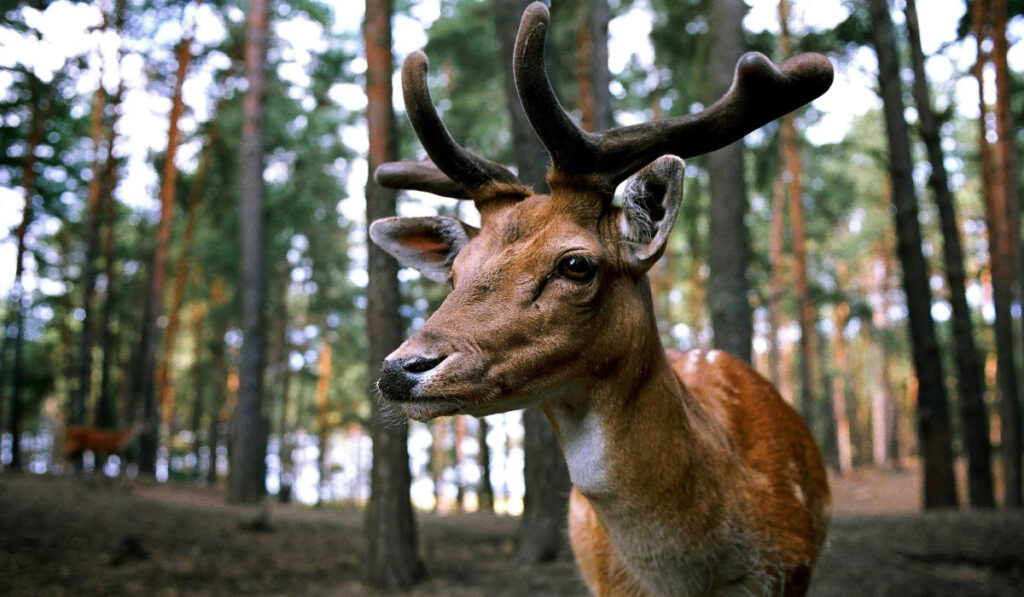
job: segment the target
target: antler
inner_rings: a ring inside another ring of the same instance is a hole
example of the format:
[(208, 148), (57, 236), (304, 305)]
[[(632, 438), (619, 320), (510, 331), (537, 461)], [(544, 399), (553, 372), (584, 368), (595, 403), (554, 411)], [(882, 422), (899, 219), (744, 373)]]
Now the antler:
[(421, 190), (456, 198), (472, 198), (478, 202), (499, 196), (516, 198), (529, 196), (531, 192), (515, 175), (502, 166), (473, 154), (455, 142), (441, 120), (432, 102), (427, 83), (428, 59), (422, 52), (415, 51), (405, 59), (402, 69), (402, 85), (407, 114), (431, 161), (417, 162), (393, 162), (382, 165), (375, 171), (375, 180), (384, 187)]
[(542, 2), (533, 2), (524, 13), (515, 43), (514, 64), (515, 82), (523, 108), (535, 131), (550, 153), (554, 174), (587, 177), (610, 194), (618, 183), (661, 155), (670, 154), (685, 158), (707, 153), (736, 141), (751, 131), (815, 99), (830, 87), (833, 76), (832, 66), (826, 57), (817, 54), (800, 54), (777, 66), (762, 54), (753, 52), (743, 55), (738, 62), (731, 88), (720, 100), (697, 114), (590, 133), (576, 126), (555, 96), (544, 66), (544, 46), (550, 13)]

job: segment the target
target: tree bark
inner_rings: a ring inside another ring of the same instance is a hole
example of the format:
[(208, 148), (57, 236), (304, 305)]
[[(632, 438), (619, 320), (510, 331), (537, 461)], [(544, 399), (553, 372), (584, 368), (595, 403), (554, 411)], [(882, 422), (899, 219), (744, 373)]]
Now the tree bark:
[[(20, 439), (23, 425), (23, 417), (21, 399), (21, 381), (24, 314), (24, 289), (22, 281), (28, 229), (34, 219), (33, 198), (35, 194), (35, 173), (36, 151), (39, 146), (47, 116), (50, 89), (44, 87), (41, 81), (33, 74), (29, 73), (34, 101), (32, 105), (28, 134), (26, 140), (25, 158), (22, 168), (22, 184), (25, 200), (21, 220), (15, 232), (16, 248), (15, 274), (9, 296), (10, 311), (14, 318), (14, 354), (10, 374), (11, 380), (9, 416), (8, 424), (12, 437), (10, 469), (19, 469), (21, 465)], [(8, 330), (5, 322), (3, 336), (5, 353)], [(6, 378), (0, 375), (0, 389)]]
[(478, 458), (478, 465), (480, 469), (480, 480), (477, 488), (478, 502), (478, 511), (494, 512), (494, 491), (490, 476), (490, 467), (491, 463), (490, 450), (487, 441), (487, 437), (489, 430), (489, 426), (485, 418), (482, 417), (478, 419), (478, 443), (479, 447)]
[[(169, 440), (173, 436), (174, 400), (175, 393), (171, 367), (180, 323), (180, 313), (189, 270), (189, 253), (195, 230), (199, 204), (217, 129), (211, 128), (207, 136), (206, 144), (201, 152), (195, 173), (190, 185), (187, 205), (186, 224), (180, 242), (180, 251), (176, 261), (171, 300), (168, 310), (159, 370), (156, 379), (156, 394), (160, 399), (163, 426), (167, 431)], [(218, 109), (213, 114), (217, 115)]]
[[(800, 412), (808, 426), (814, 431), (815, 388), (814, 361), (815, 312), (809, 297), (806, 240), (806, 230), (804, 218), (802, 179), (802, 164), (798, 146), (794, 112), (782, 117), (780, 132), (780, 144), (785, 168), (782, 180), (787, 187), (795, 274), (795, 291), (797, 302), (798, 320), (801, 333), (799, 342), (800, 360), (799, 368), (801, 384)], [(792, 54), (788, 25), (788, 0), (780, 0), (779, 13), (781, 28), (780, 42), (783, 60), (790, 58)]]
[[(1020, 228), (1021, 211), (1019, 189), (1018, 155), (1011, 94), (1013, 87), (1008, 67), (1007, 10), (1007, 0), (991, 0), (994, 45), (992, 57), (995, 68), (997, 96), (995, 108), (998, 140), (996, 144), (999, 184), (1004, 196), (1010, 238), (1008, 240), (1013, 248), (1017, 269), (1018, 301), (1024, 293), (1024, 275)], [(1022, 465), (1021, 410), (1018, 394), (1004, 396), (1001, 402), (1002, 436), (1002, 451), (1005, 483), (1005, 503), (1007, 507), (1020, 508), (1024, 503), (1022, 493)], [(1024, 332), (1020, 338), (1024, 342)]]
[[(1005, 146), (1012, 145), (1012, 133), (1004, 128), (1010, 111), (1001, 105), (1001, 97), (996, 100), (996, 133), (1007, 136), (1009, 143), (996, 142), (994, 150), (987, 137), (987, 115), (989, 110), (985, 95), (983, 77), (984, 65), (987, 59), (983, 44), (986, 26), (995, 23), (991, 36), (993, 43), (993, 62), (999, 62), (999, 36), (1003, 35), (1005, 44), (1005, 24), (999, 29), (998, 23), (1005, 18), (1005, 3), (977, 0), (973, 6), (974, 31), (978, 58), (974, 72), (979, 88), (979, 144), (989, 240), (995, 323), (996, 351), (998, 360), (997, 377), (1000, 398), (1001, 438), (1001, 457), (1004, 479), (1004, 502), (1007, 507), (1021, 507), (1021, 461), (1019, 388), (1014, 355), (1013, 319), (1012, 312), (1015, 286), (1018, 280), (1017, 251), (1019, 232), (1015, 231), (1018, 210), (1014, 204), (1016, 174), (1006, 171), (1015, 152)], [(1000, 89), (997, 63), (997, 94), (1008, 93), (1008, 89)]]
[(917, 414), (918, 431), (924, 467), (924, 508), (957, 507), (957, 497), (952, 464), (951, 438), (941, 358), (931, 314), (931, 297), (927, 265), (922, 252), (922, 238), (918, 214), (918, 207), (912, 174), (909, 135), (904, 117), (904, 107), (893, 25), (886, 0), (871, 0), (872, 34), (879, 64), (879, 78), (889, 149), (889, 167), (895, 216), (898, 254), (902, 265), (903, 285), (906, 296), (914, 366), (919, 386)]
[[(743, 142), (741, 140), (708, 155), (711, 200), (708, 257), (709, 269), (707, 303), (711, 315), (715, 346), (747, 362), (751, 363), (752, 316), (749, 301), (750, 285), (746, 274), (749, 263), (749, 243), (745, 220), (748, 202), (744, 173)], [(708, 87), (709, 99), (718, 98), (730, 88), (737, 61), (745, 49), (741, 22), (747, 10), (743, 0), (717, 0), (710, 5), (708, 18), (711, 41)]]
[(204, 304), (198, 303), (193, 307), (192, 315), (193, 356), (192, 373), (192, 391), (193, 397), (190, 429), (192, 437), (192, 448), (195, 458), (195, 465), (191, 473), (192, 478), (199, 478), (199, 460), (200, 432), (204, 410), (206, 383), (203, 356), (204, 343), (203, 339), (206, 308)]
[[(781, 387), (782, 376), (781, 363), (781, 341), (780, 334), (783, 323), (782, 297), (784, 290), (783, 260), (785, 199), (785, 188), (782, 168), (781, 166), (773, 184), (772, 205), (772, 216), (770, 228), (770, 242), (769, 257), (771, 270), (770, 283), (769, 314), (770, 341), (769, 350), (769, 367), (771, 383), (777, 388)], [(785, 396), (786, 399), (792, 401), (792, 396)]]
[[(392, 590), (413, 585), (424, 575), (424, 568), (417, 551), (416, 526), (409, 494), (411, 479), (407, 446), (408, 426), (406, 421), (385, 423), (381, 417), (379, 401), (371, 398), (371, 433), (373, 445), (373, 464), (371, 474), (371, 497), (366, 511), (365, 530), (367, 545), (364, 568), (369, 582), (379, 589)], [(363, 31), (366, 50), (367, 123), (369, 132), (368, 168), (371, 173), (381, 164), (393, 160), (395, 156), (394, 116), (391, 103), (393, 62), (391, 50), (391, 20), (393, 5), (391, 0), (367, 0)], [(388, 354), (401, 343), (403, 332), (399, 311), (400, 297), (397, 276), (398, 266), (395, 260), (374, 244), (368, 243), (367, 327), (369, 372), (375, 374)], [(366, 186), (367, 225), (378, 219), (395, 215), (397, 194), (376, 184), (371, 175)]]
[(610, 75), (608, 68), (608, 32), (609, 8), (606, 0), (577, 0), (577, 80), (579, 88), (581, 116), (581, 126), (588, 131), (599, 131), (611, 128), (612, 116), (609, 87)]
[[(71, 413), (71, 421), (75, 424), (84, 424), (87, 420), (87, 410), (92, 387), (93, 361), (92, 357), (93, 341), (93, 329), (95, 325), (95, 291), (96, 275), (95, 264), (99, 248), (99, 235), (101, 219), (101, 201), (103, 160), (101, 154), (104, 113), (107, 95), (102, 83), (103, 68), (100, 67), (100, 79), (94, 92), (90, 126), (92, 151), (91, 178), (88, 186), (87, 203), (85, 213), (85, 240), (84, 262), (82, 268), (82, 304), (84, 315), (79, 341), (77, 378), (78, 384)], [(114, 159), (108, 155), (105, 160)]]
[[(849, 303), (843, 301), (834, 306), (834, 327), (832, 337), (832, 349), (834, 370), (832, 381), (832, 405), (833, 415), (836, 432), (836, 443), (838, 459), (838, 466), (840, 474), (849, 473), (853, 467), (850, 422), (847, 410), (846, 375), (848, 354), (846, 341), (844, 334), (850, 311)], [(844, 283), (845, 271), (846, 267), (844, 263), (839, 263), (837, 275), (840, 288)]]
[[(104, 266), (105, 292), (98, 325), (101, 358), (100, 371), (100, 381), (94, 423), (99, 428), (118, 429), (117, 410), (112, 388), (112, 371), (116, 353), (116, 342), (112, 322), (116, 305), (114, 264), (116, 260), (115, 254), (114, 233), (116, 226), (116, 214), (114, 192), (117, 185), (118, 161), (114, 156), (114, 148), (117, 134), (116, 128), (120, 115), (120, 108), (125, 91), (124, 76), (119, 76), (118, 86), (110, 102), (110, 117), (107, 125), (106, 140), (106, 160), (104, 169), (101, 196), (102, 224), (105, 228), (101, 254)], [(126, 0), (115, 0), (113, 19), (118, 36), (124, 35)], [(122, 42), (118, 51), (119, 65), (123, 60), (125, 48)]]
[(141, 379), (134, 385), (141, 394), (135, 400), (142, 403), (143, 417), (146, 427), (139, 438), (139, 473), (151, 476), (155, 474), (158, 435), (153, 381), (156, 357), (157, 321), (163, 312), (163, 298), (168, 247), (173, 224), (174, 205), (177, 171), (174, 161), (179, 142), (180, 133), (178, 123), (184, 109), (182, 87), (191, 59), (190, 44), (191, 38), (187, 33), (179, 43), (176, 53), (177, 67), (169, 122), (167, 150), (164, 157), (162, 179), (160, 191), (160, 221), (156, 235), (156, 247), (154, 255), (149, 296), (152, 306), (152, 311), (143, 323), (144, 346), (141, 355), (141, 366), (135, 372)]
[(325, 493), (328, 487), (328, 472), (326, 464), (326, 458), (328, 449), (329, 423), (328, 417), (329, 411), (329, 390), (332, 365), (332, 352), (330, 344), (325, 341), (321, 348), (318, 361), (318, 376), (316, 390), (318, 446), (317, 470), (319, 475), (318, 492), (318, 505), (325, 502)]
[(265, 258), (263, 210), (266, 101), (266, 73), (269, 9), (267, 0), (252, 0), (247, 17), (245, 52), (245, 71), (248, 87), (243, 100), (243, 116), (239, 178), (241, 226), (241, 313), (243, 340), (239, 366), (238, 402), (234, 412), (230, 453), (228, 503), (255, 504), (261, 500), (265, 492), (264, 465), (268, 425), (262, 413), (263, 379), (265, 364), (265, 323), (263, 315), (265, 296), (264, 264)]
[[(564, 528), (568, 511), (568, 493), (571, 486), (566, 466), (556, 437), (538, 406), (523, 410), (524, 440), (524, 479), (525, 483), (524, 512), (518, 529), (513, 561), (522, 566), (555, 559), (566, 544)], [(539, 193), (549, 192), (546, 177), (547, 153), (530, 125), (520, 104), (512, 70), (512, 58), (519, 21), (523, 11), (529, 2), (525, 0), (498, 0), (496, 7), (496, 26), (499, 42), (500, 59), (504, 66), (504, 77), (507, 104), (512, 124), (513, 153), (520, 180)], [(552, 60), (552, 52), (545, 51), (546, 60)]]
[(968, 458), (968, 491), (970, 504), (977, 508), (992, 508), (994, 503), (988, 418), (984, 402), (984, 385), (980, 359), (975, 341), (971, 312), (966, 299), (966, 277), (955, 203), (949, 185), (940, 136), (939, 124), (933, 109), (924, 65), (925, 59), (922, 49), (915, 0), (906, 0), (905, 11), (914, 75), (913, 93), (918, 112), (918, 129), (927, 151), (931, 172), (928, 182), (938, 210), (943, 239), (943, 254), (952, 310), (954, 342), (959, 380), (961, 425)]

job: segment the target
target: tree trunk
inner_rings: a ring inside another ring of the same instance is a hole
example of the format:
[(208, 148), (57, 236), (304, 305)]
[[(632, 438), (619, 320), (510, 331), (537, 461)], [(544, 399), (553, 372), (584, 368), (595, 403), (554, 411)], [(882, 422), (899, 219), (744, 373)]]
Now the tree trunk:
[(887, 252), (881, 256), (882, 272), (873, 279), (872, 291), (879, 297), (879, 301), (873, 313), (872, 325), (875, 335), (872, 345), (872, 352), (877, 369), (872, 390), (871, 408), (872, 434), (872, 450), (874, 466), (880, 469), (890, 469), (898, 464), (898, 455), (895, 451), (895, 430), (899, 424), (896, 420), (896, 401), (893, 389), (889, 362), (890, 357), (882, 332), (888, 325), (887, 316), (890, 305), (888, 299), (891, 270), (891, 258)]
[[(752, 316), (749, 301), (750, 286), (746, 274), (749, 262), (749, 245), (745, 217), (748, 202), (744, 173), (743, 143), (742, 139), (708, 155), (711, 204), (708, 256), (709, 276), (706, 302), (711, 314), (715, 346), (747, 362), (751, 362)], [(737, 61), (745, 49), (741, 22), (747, 10), (743, 0), (715, 0), (709, 10), (708, 27), (711, 35), (710, 72), (708, 88), (709, 99), (720, 97), (730, 88)]]
[(316, 390), (317, 418), (318, 437), (319, 441), (318, 448), (317, 468), (319, 476), (318, 491), (318, 505), (325, 502), (325, 493), (329, 485), (327, 465), (328, 438), (330, 430), (328, 417), (329, 413), (329, 389), (332, 366), (332, 352), (330, 344), (325, 341), (321, 348), (318, 361), (318, 376)]
[[(836, 443), (838, 458), (838, 469), (841, 474), (849, 473), (853, 467), (850, 423), (847, 411), (846, 377), (848, 353), (844, 332), (850, 312), (849, 304), (844, 301), (834, 306), (834, 326), (832, 338), (833, 363), (834, 367), (832, 383), (832, 406), (834, 422), (836, 433)], [(839, 264), (839, 277), (844, 276), (845, 264)]]
[[(1020, 432), (1019, 389), (1014, 354), (1013, 320), (1012, 311), (1015, 285), (1017, 281), (1017, 234), (1014, 230), (1016, 209), (1012, 203), (1016, 193), (1008, 187), (1015, 178), (1007, 175), (1008, 160), (1013, 155), (1000, 143), (996, 143), (995, 152), (987, 137), (987, 124), (988, 104), (985, 97), (983, 78), (984, 65), (988, 58), (983, 48), (986, 27), (990, 18), (997, 23), (1001, 20), (999, 13), (1005, 14), (1005, 5), (977, 0), (973, 6), (973, 19), (978, 59), (975, 66), (975, 75), (979, 89), (979, 145), (989, 241), (995, 322), (996, 351), (998, 360), (997, 375), (1001, 408), (1001, 445), (1004, 482), (1004, 499), (1006, 507), (1021, 507)], [(1001, 106), (997, 98), (996, 109), (997, 133), (1011, 135), (1010, 131), (1003, 130), (1000, 121)], [(991, 38), (996, 45), (1000, 33), (1005, 36), (1005, 25), (1001, 32), (993, 30)], [(1004, 91), (999, 89), (998, 70), (997, 66), (997, 92)]]
[[(35, 174), (36, 150), (40, 142), (47, 115), (50, 89), (45, 88), (34, 74), (29, 73), (34, 101), (32, 105), (28, 135), (26, 140), (25, 159), (22, 168), (22, 184), (25, 200), (21, 221), (16, 230), (16, 251), (15, 274), (9, 296), (10, 311), (14, 318), (14, 356), (10, 371), (11, 382), (9, 416), (8, 424), (12, 436), (11, 469), (19, 469), (21, 465), (20, 440), (23, 422), (21, 398), (21, 368), (24, 316), (24, 288), (22, 282), (27, 233), (34, 217), (33, 200), (35, 193)], [(6, 341), (8, 329), (5, 323), (3, 334), (6, 349)], [(0, 375), (0, 389), (3, 388), (4, 377)]]
[[(769, 256), (771, 272), (770, 282), (769, 315), (770, 340), (769, 349), (769, 367), (771, 383), (777, 388), (781, 387), (781, 341), (780, 334), (783, 323), (782, 295), (785, 287), (783, 258), (785, 205), (783, 168), (781, 166), (773, 184), (772, 207), (772, 216), (770, 230), (770, 243)], [(792, 401), (793, 396), (784, 396), (787, 400)]]
[(230, 503), (255, 504), (261, 500), (265, 492), (264, 465), (268, 425), (262, 414), (263, 378), (265, 363), (265, 324), (263, 316), (265, 298), (264, 277), (265, 252), (263, 222), (265, 141), (264, 137), (267, 47), (269, 9), (267, 0), (251, 0), (246, 24), (245, 71), (248, 87), (244, 98), (239, 180), (241, 224), (241, 313), (243, 340), (239, 368), (238, 403), (234, 411), (230, 457), (229, 491), (226, 498)]
[(871, 0), (872, 33), (879, 64), (879, 82), (881, 90), (889, 150), (889, 165), (899, 257), (902, 265), (903, 283), (907, 304), (914, 366), (919, 386), (917, 418), (921, 454), (924, 462), (924, 508), (957, 507), (957, 497), (952, 464), (951, 438), (941, 358), (931, 314), (931, 295), (927, 265), (922, 252), (922, 240), (916, 195), (912, 175), (909, 136), (905, 120), (899, 67), (892, 21), (886, 0)]
[(577, 80), (579, 88), (582, 127), (588, 131), (599, 131), (611, 128), (612, 122), (609, 87), (610, 75), (608, 68), (608, 50), (607, 46), (609, 13), (607, 0), (577, 0)]
[[(99, 248), (99, 241), (103, 161), (100, 156), (103, 136), (103, 119), (106, 102), (106, 92), (102, 83), (103, 68), (100, 68), (100, 80), (94, 93), (90, 127), (92, 152), (91, 178), (88, 186), (87, 203), (85, 214), (85, 247), (81, 281), (82, 289), (82, 304), (84, 315), (79, 341), (77, 378), (78, 385), (71, 411), (71, 421), (75, 424), (84, 424), (88, 420), (87, 410), (92, 387), (92, 361), (95, 292), (96, 273), (95, 264)], [(106, 160), (112, 160), (113, 156), (107, 155)]]
[(465, 485), (463, 476), (465, 455), (463, 449), (463, 442), (466, 436), (466, 417), (462, 415), (457, 415), (453, 417), (453, 451), (454, 461), (453, 465), (456, 488), (456, 509), (460, 512), (465, 512)]
[(943, 254), (952, 310), (954, 342), (959, 380), (961, 425), (968, 458), (968, 491), (970, 504), (977, 508), (990, 508), (994, 506), (988, 418), (984, 402), (984, 386), (980, 360), (975, 342), (971, 312), (966, 299), (966, 278), (955, 204), (949, 185), (939, 131), (939, 123), (933, 110), (924, 64), (925, 60), (921, 44), (915, 0), (907, 0), (905, 10), (914, 76), (913, 93), (918, 112), (918, 130), (925, 144), (931, 169), (929, 183), (938, 210), (943, 239)]
[[(381, 416), (379, 401), (371, 398), (371, 434), (373, 445), (373, 462), (371, 474), (371, 497), (366, 511), (365, 534), (367, 541), (364, 567), (368, 582), (381, 590), (393, 590), (414, 585), (424, 574), (424, 568), (418, 554), (416, 526), (409, 494), (411, 479), (407, 446), (408, 426), (406, 421), (385, 423)], [(395, 158), (394, 116), (391, 103), (393, 62), (391, 50), (391, 32), (392, 0), (367, 0), (363, 34), (366, 50), (367, 123), (369, 132), (368, 168), (371, 173), (380, 165)], [(400, 297), (397, 276), (398, 266), (395, 260), (374, 244), (369, 243), (367, 301), (368, 369), (372, 375), (379, 371), (381, 362), (402, 342), (403, 328), (399, 313)], [(397, 194), (376, 184), (371, 174), (366, 186), (367, 225), (378, 219), (395, 215)]]
[[(780, 132), (780, 143), (785, 169), (782, 180), (789, 190), (789, 210), (796, 279), (795, 284), (799, 324), (801, 332), (799, 343), (800, 353), (799, 369), (801, 384), (800, 412), (809, 427), (814, 430), (815, 387), (814, 360), (815, 313), (809, 297), (806, 240), (806, 230), (804, 219), (801, 158), (798, 147), (794, 112), (782, 117)], [(780, 43), (784, 60), (792, 56), (788, 25), (788, 0), (780, 0), (779, 13), (781, 28)]]
[[(1008, 236), (1007, 241), (1013, 249), (1017, 284), (1024, 283), (1024, 269), (1020, 269), (1024, 262), (1021, 258), (1020, 211), (1018, 157), (1015, 138), (1017, 131), (1014, 124), (1011, 93), (1013, 88), (1008, 67), (1007, 0), (991, 0), (993, 49), (992, 60), (995, 67), (997, 96), (995, 107), (998, 140), (995, 148), (998, 185), (1003, 195)], [(1021, 418), (1019, 393), (1003, 394), (1001, 402), (1002, 455), (1005, 483), (1005, 503), (1007, 507), (1018, 508), (1022, 507), (1022, 459)], [(1023, 292), (1024, 288), (1018, 287), (1018, 292)], [(1020, 336), (1024, 342), (1024, 333)]]
[[(525, 476), (524, 512), (517, 532), (516, 548), (512, 560), (519, 564), (531, 564), (554, 559), (566, 544), (564, 531), (568, 510), (569, 476), (557, 439), (539, 408), (533, 407), (523, 411)], [(548, 158), (546, 151), (530, 125), (521, 106), (515, 89), (511, 58), (514, 52), (514, 44), (522, 12), (529, 3), (525, 0), (498, 0), (495, 10), (500, 59), (503, 65), (507, 104), (512, 124), (513, 153), (520, 180), (540, 193), (547, 193), (546, 169)], [(546, 50), (545, 59), (551, 61), (553, 54)]]
[[(175, 394), (171, 368), (171, 364), (177, 340), (181, 309), (189, 268), (189, 252), (195, 229), (200, 198), (215, 138), (215, 128), (211, 128), (207, 136), (206, 144), (201, 152), (195, 173), (189, 189), (186, 223), (180, 242), (180, 251), (176, 262), (171, 301), (168, 311), (159, 371), (156, 380), (156, 394), (160, 400), (163, 425), (168, 434), (168, 440), (172, 442)], [(218, 110), (214, 110), (214, 115), (218, 114)]]
[(487, 442), (487, 437), (489, 430), (489, 426), (485, 418), (482, 417), (478, 419), (478, 443), (479, 447), (478, 458), (478, 465), (480, 469), (480, 480), (477, 488), (478, 500), (478, 511), (494, 512), (494, 492), (490, 477), (490, 468), (491, 460), (489, 446)]
[(150, 299), (153, 309), (143, 323), (144, 346), (141, 355), (141, 366), (135, 371), (140, 378), (135, 387), (142, 394), (137, 398), (142, 404), (144, 421), (147, 426), (139, 438), (139, 473), (151, 476), (155, 474), (157, 443), (156, 412), (153, 381), (156, 357), (157, 321), (163, 313), (163, 301), (167, 255), (173, 219), (177, 172), (174, 160), (178, 146), (180, 132), (177, 124), (184, 109), (182, 87), (191, 59), (190, 45), (191, 39), (186, 33), (177, 47), (177, 68), (170, 115), (167, 150), (164, 157), (162, 181), (160, 191), (160, 221), (156, 235), (156, 245), (151, 276)]
[(204, 412), (205, 390), (205, 382), (203, 354), (204, 343), (203, 339), (206, 308), (203, 304), (197, 304), (193, 307), (192, 318), (193, 356), (192, 372), (193, 376), (192, 388), (193, 398), (190, 429), (192, 438), (192, 448), (195, 458), (195, 465), (191, 473), (192, 478), (199, 478), (199, 443), (201, 425)]
[(434, 513), (443, 514), (447, 511), (443, 501), (443, 477), (446, 452), (444, 448), (444, 444), (447, 427), (447, 419), (439, 418), (431, 422), (432, 431), (431, 472), (434, 489), (435, 504), (434, 505)]

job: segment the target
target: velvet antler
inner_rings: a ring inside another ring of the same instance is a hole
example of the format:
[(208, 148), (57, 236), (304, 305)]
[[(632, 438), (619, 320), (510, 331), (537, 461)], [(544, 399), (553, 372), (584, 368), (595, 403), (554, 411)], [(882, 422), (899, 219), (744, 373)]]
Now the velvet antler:
[(402, 70), (402, 85), (407, 114), (431, 161), (419, 162), (395, 162), (382, 165), (375, 172), (375, 180), (383, 186), (426, 191), (453, 198), (471, 198), (479, 202), (499, 197), (518, 198), (529, 196), (531, 192), (515, 175), (502, 166), (473, 154), (461, 146), (453, 139), (441, 120), (432, 102), (427, 83), (428, 60), (422, 52), (416, 51), (405, 59)]
[(515, 44), (514, 65), (516, 87), (526, 114), (535, 131), (549, 152), (555, 177), (565, 176), (574, 181), (583, 176), (610, 194), (618, 183), (661, 155), (670, 154), (686, 158), (706, 153), (734, 142), (753, 130), (811, 101), (826, 91), (832, 83), (833, 69), (827, 58), (818, 54), (800, 54), (777, 66), (762, 54), (751, 52), (741, 57), (737, 65), (732, 86), (720, 100), (699, 113), (592, 133), (580, 129), (571, 119), (555, 96), (544, 66), (544, 44), (549, 21), (549, 10), (540, 2), (533, 2), (524, 13)]

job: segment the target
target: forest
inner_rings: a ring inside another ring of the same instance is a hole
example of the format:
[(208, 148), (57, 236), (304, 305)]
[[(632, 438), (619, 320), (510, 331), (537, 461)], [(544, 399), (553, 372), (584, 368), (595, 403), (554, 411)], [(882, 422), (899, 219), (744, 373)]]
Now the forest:
[[(427, 157), (404, 106), (402, 60), (419, 49), (429, 56), (428, 91), (452, 139), (542, 190), (549, 156), (521, 110), (511, 61), (526, 0), (94, 0), (26, 0), (0, 4), (0, 545), (0, 592), (7, 594), (363, 594), (377, 589), (411, 595), (588, 594), (573, 565), (566, 532), (570, 478), (558, 441), (541, 409), (413, 422), (386, 409), (375, 385), (382, 362), (438, 309), (451, 289), (403, 266), (369, 241), (369, 224), (386, 216), (451, 216), (480, 227), (477, 204), (419, 191), (394, 191), (374, 182), (380, 164)], [(1024, 583), (1024, 497), (1021, 394), (1024, 389), (1024, 240), (1021, 211), (1024, 98), (1024, 0), (551, 0), (544, 63), (558, 99), (583, 131), (598, 131), (699, 113), (729, 90), (740, 54), (756, 50), (778, 64), (806, 51), (823, 54), (835, 70), (834, 82), (820, 98), (707, 155), (687, 159), (679, 215), (660, 259), (647, 271), (660, 340), (667, 350), (720, 349), (755, 367), (801, 415), (824, 458), (832, 488), (833, 528), (810, 594), (842, 594), (1007, 595)]]

